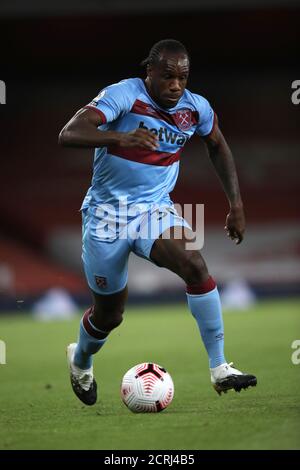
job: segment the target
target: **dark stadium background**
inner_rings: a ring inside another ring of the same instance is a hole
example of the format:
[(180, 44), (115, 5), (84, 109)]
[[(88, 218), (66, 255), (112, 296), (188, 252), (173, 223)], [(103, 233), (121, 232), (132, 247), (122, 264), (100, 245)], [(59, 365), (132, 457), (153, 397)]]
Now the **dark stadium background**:
[[(25, 3), (2, 1), (0, 8), (0, 79), (6, 82), (7, 103), (0, 106), (0, 149), (1, 159), (0, 182), (1, 193), (0, 204), (1, 221), (0, 234), (0, 310), (28, 311), (33, 302), (52, 288), (63, 288), (80, 304), (89, 303), (89, 293), (81, 270), (80, 253), (80, 237), (81, 223), (79, 207), (90, 182), (93, 150), (61, 149), (57, 143), (58, 133), (74, 113), (93, 98), (103, 86), (125, 78), (145, 75), (139, 64), (155, 41), (170, 37), (182, 41), (190, 52), (192, 61), (189, 88), (207, 97), (218, 114), (221, 127), (235, 155), (249, 227), (244, 242), (239, 248), (230, 243), (223, 231), (227, 202), (206, 156), (200, 139), (195, 137), (183, 154), (180, 178), (172, 197), (176, 203), (205, 203), (205, 257), (212, 273), (222, 287), (241, 279), (260, 296), (299, 295), (300, 267), (299, 209), (300, 147), (300, 107), (291, 103), (292, 81), (300, 79), (299, 60), (299, 35), (300, 11), (296, 2), (283, 1), (271, 2), (195, 2), (138, 2), (131, 0), (124, 2), (50, 2), (41, 4), (32, 0)], [(184, 299), (184, 284), (174, 276), (132, 256), (129, 281), (131, 301), (179, 298)]]

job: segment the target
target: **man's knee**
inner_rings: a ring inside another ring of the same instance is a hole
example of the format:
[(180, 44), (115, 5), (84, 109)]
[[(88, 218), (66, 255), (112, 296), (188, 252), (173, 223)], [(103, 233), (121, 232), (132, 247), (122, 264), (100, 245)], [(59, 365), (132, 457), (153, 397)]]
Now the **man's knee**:
[(97, 305), (95, 305), (93, 314), (95, 326), (105, 332), (109, 332), (118, 327), (122, 323), (123, 319), (124, 307), (120, 307), (112, 309), (105, 309), (101, 308), (101, 309), (97, 308)]
[(106, 331), (110, 331), (116, 328), (122, 323), (123, 319), (123, 312), (119, 311), (117, 312), (115, 312), (107, 318), (106, 329)]
[(187, 252), (184, 260), (182, 264), (181, 272), (181, 276), (188, 285), (206, 281), (208, 276), (208, 271), (204, 260), (201, 255), (197, 252)]
[(123, 319), (123, 315), (127, 298), (127, 286), (122, 291), (117, 293), (105, 296), (93, 292), (94, 301), (94, 305), (93, 310), (92, 319), (94, 326), (100, 330), (105, 332), (109, 332), (114, 329), (118, 327), (121, 323)]

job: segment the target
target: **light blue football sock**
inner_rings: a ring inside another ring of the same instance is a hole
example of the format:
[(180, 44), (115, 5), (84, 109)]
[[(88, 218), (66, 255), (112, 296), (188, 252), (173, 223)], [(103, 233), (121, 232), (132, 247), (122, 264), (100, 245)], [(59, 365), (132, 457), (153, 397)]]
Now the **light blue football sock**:
[[(85, 323), (88, 327), (89, 333), (87, 331), (84, 325), (84, 317), (80, 323), (80, 327), (78, 341), (74, 356), (74, 364), (78, 367), (82, 369), (89, 369), (92, 365), (92, 355), (99, 351), (106, 342), (107, 338), (101, 339), (96, 338), (98, 332), (103, 333), (93, 325), (87, 315), (85, 313)], [(92, 336), (90, 333), (94, 334), (96, 336)], [(88, 320), (88, 324), (86, 323)]]
[(216, 367), (226, 362), (224, 355), (224, 334), (222, 314), (220, 298), (217, 286), (212, 291), (202, 294), (192, 295), (187, 293), (188, 304), (191, 311), (197, 322), (203, 342), (209, 357), (209, 364), (210, 368)]

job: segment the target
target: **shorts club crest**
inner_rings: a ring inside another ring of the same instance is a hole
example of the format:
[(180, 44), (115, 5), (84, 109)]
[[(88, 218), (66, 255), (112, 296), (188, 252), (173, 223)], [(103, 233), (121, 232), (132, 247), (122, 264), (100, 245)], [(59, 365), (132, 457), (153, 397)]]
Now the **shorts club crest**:
[(101, 288), (105, 289), (107, 286), (107, 281), (106, 277), (99, 276), (95, 275), (95, 281), (98, 287)]

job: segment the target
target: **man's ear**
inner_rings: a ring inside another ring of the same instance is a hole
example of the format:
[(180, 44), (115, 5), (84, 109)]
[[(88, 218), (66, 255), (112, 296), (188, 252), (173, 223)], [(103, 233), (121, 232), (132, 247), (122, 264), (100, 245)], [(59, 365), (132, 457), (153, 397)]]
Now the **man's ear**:
[(149, 64), (147, 64), (147, 76), (151, 78), (152, 78), (152, 66)]

